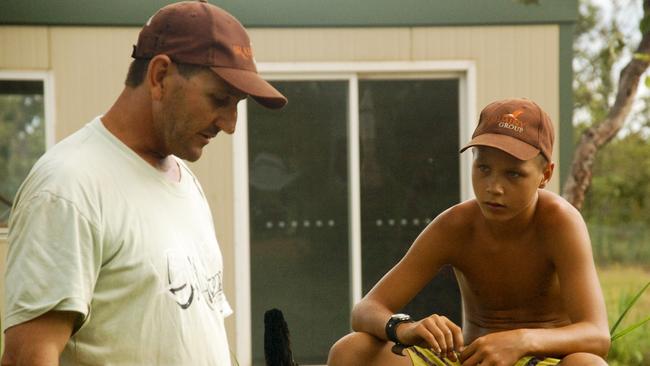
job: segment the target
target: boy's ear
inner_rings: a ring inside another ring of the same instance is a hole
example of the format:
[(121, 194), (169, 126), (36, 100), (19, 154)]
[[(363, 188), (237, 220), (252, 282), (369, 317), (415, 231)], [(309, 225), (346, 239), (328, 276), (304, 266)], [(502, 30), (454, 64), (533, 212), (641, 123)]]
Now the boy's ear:
[(545, 188), (547, 184), (550, 180), (552, 176), (554, 169), (555, 164), (552, 162), (548, 162), (545, 166), (543, 172), (543, 177), (539, 185), (539, 188)]

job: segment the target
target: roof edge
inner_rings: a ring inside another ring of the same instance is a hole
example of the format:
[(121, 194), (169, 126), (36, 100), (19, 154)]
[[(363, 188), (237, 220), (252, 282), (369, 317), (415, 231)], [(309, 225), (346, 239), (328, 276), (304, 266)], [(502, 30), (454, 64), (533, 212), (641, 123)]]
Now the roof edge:
[[(383, 27), (428, 26), (542, 24), (575, 23), (578, 16), (578, 0), (540, 0), (539, 4), (526, 5), (514, 0), (401, 0), (374, 0), (370, 2), (342, 0), (272, 0), (212, 0), (210, 2), (227, 10), (234, 15), (247, 27)], [(164, 0), (137, 1), (127, 0), (114, 0), (110, 1), (88, 0), (81, 2), (77, 0), (2, 0), (0, 4), (0, 25), (52, 25), (125, 26), (141, 26), (159, 8), (176, 1)]]

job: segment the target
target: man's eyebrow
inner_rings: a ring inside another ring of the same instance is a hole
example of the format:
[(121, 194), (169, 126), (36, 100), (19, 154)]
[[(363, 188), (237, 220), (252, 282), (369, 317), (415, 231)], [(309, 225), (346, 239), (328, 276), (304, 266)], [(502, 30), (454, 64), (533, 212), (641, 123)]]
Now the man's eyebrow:
[(245, 93), (234, 87), (228, 83), (222, 80), (223, 91), (230, 95), (231, 96), (245, 98), (248, 94)]
[(229, 86), (225, 86), (222, 88), (216, 88), (212, 90), (208, 91), (208, 95), (214, 98), (223, 98), (232, 97), (240, 99), (243, 99), (247, 97), (247, 94), (242, 92), (235, 88)]
[(213, 85), (208, 92), (210, 94), (216, 96), (226, 94), (229, 96), (236, 97), (240, 99), (246, 98), (249, 95), (246, 93), (241, 91), (233, 86), (225, 80), (216, 74), (212, 73), (213, 77), (215, 77), (217, 82), (216, 85)]

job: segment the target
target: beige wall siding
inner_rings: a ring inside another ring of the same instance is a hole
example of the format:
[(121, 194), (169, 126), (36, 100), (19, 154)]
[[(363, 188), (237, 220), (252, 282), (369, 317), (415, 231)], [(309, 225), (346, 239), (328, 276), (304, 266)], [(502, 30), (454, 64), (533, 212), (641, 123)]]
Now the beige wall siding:
[[(496, 26), (492, 27), (396, 28), (251, 29), (250, 33), (258, 62), (341, 62), (455, 60), (471, 60), (475, 62), (477, 77), (477, 112), (491, 100), (512, 96), (527, 96), (539, 102), (557, 124), (559, 113), (558, 69), (559, 30), (557, 26)], [(56, 137), (57, 141), (78, 129), (95, 116), (105, 112), (120, 93), (138, 31), (134, 28), (38, 27), (14, 27), (0, 26), (0, 70), (50, 70), (53, 74), (55, 90)], [(217, 232), (224, 256), (226, 293), (235, 309), (235, 263), (233, 237), (233, 173), (232, 158), (233, 142), (231, 136), (219, 136), (204, 152), (204, 157), (192, 166), (202, 184), (212, 208)], [(234, 317), (230, 317), (227, 322), (231, 342), (234, 350)], [(550, 187), (558, 191), (557, 176)], [(4, 247), (0, 242), (0, 254), (4, 261)]]
[(410, 59), (411, 49), (411, 30), (407, 28), (393, 28), (371, 29), (366, 28), (352, 29), (257, 29), (249, 30), (257, 60), (267, 62), (315, 62), (372, 61), (401, 61)]
[(51, 58), (55, 89), (56, 135), (57, 141), (69, 135), (94, 117), (105, 112), (120, 93), (130, 60), (131, 47), (137, 36), (137, 30), (129, 28), (99, 28), (55, 27), (50, 29), (51, 37)]
[(46, 70), (50, 68), (50, 60), (49, 33), (48, 28), (43, 27), (0, 26), (0, 70), (4, 69), (15, 70)]

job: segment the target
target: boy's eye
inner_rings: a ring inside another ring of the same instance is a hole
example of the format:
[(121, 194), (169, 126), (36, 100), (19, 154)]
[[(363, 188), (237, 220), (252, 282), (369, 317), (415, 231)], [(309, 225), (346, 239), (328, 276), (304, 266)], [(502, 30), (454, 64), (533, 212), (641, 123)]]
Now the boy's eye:
[(522, 174), (516, 171), (511, 171), (507, 172), (508, 176), (513, 178), (517, 178), (522, 176)]
[(485, 165), (478, 165), (478, 167), (479, 171), (484, 173), (489, 171), (489, 167)]

